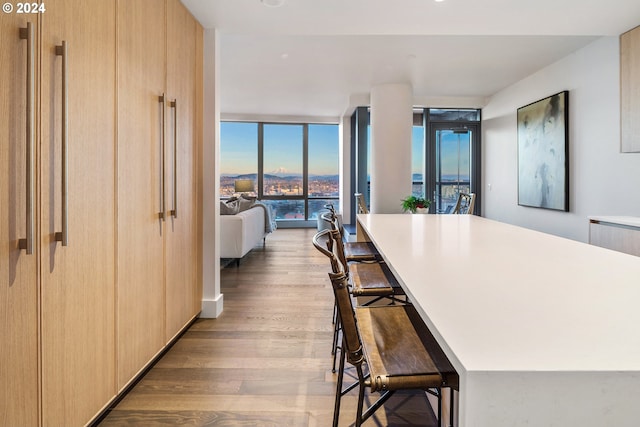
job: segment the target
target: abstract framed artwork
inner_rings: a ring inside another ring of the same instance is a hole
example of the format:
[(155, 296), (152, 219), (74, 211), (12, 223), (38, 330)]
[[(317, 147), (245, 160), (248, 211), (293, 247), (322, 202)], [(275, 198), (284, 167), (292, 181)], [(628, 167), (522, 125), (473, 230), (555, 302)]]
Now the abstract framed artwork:
[(569, 97), (568, 91), (563, 91), (517, 109), (518, 167), (518, 205), (564, 211), (569, 211), (568, 125)]

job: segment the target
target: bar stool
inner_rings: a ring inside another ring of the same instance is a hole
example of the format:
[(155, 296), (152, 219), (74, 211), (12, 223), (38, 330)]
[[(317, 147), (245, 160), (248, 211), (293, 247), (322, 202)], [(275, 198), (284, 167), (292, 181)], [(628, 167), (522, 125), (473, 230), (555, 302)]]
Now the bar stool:
[[(436, 396), (438, 401), (437, 419), (440, 426), (442, 411), (442, 388), (447, 387), (451, 389), (450, 419), (453, 419), (453, 389), (458, 387), (458, 378), (457, 374), (413, 306), (405, 305), (366, 307), (354, 307), (348, 289), (348, 278), (344, 272), (329, 274), (334, 292), (339, 318), (342, 325), (343, 344), (338, 375), (334, 408), (333, 427), (338, 427), (341, 397), (355, 388), (359, 387), (355, 426), (359, 427), (366, 420), (392, 396), (395, 391), (413, 389), (423, 390)], [(343, 383), (345, 360), (356, 368), (358, 380), (343, 390)], [(363, 412), (365, 388), (369, 388), (371, 392), (380, 392), (380, 397)], [(363, 366), (369, 369), (367, 375)]]
[(388, 298), (394, 302), (406, 302), (395, 298), (401, 295), (406, 297), (406, 295), (398, 282), (384, 262), (349, 262), (346, 257), (342, 240), (339, 231), (331, 229), (329, 232), (331, 238), (328, 242), (333, 255), (338, 259), (342, 270), (348, 277), (352, 286), (350, 290), (351, 294), (356, 297), (377, 297), (369, 301), (364, 305), (370, 305), (384, 298)]
[[(406, 295), (393, 275), (383, 263), (350, 263), (346, 261), (342, 247), (342, 241), (338, 230), (325, 229), (315, 234), (312, 240), (315, 248), (330, 259), (332, 273), (344, 272), (351, 280), (350, 292), (355, 297), (369, 297), (368, 301), (361, 305), (371, 305), (383, 299), (388, 299), (393, 303), (406, 303)], [(338, 342), (340, 329), (340, 324), (337, 314), (337, 308), (334, 304), (334, 311), (333, 318), (334, 330), (332, 350), (333, 359), (332, 372), (335, 372), (337, 350), (339, 349)]]

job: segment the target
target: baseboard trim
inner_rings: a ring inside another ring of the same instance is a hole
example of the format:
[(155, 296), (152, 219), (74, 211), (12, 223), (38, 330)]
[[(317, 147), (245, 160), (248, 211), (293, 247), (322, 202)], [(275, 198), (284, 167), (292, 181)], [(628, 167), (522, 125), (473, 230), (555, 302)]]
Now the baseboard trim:
[(210, 299), (203, 299), (202, 304), (202, 310), (199, 318), (217, 318), (222, 313), (223, 309), (223, 294), (220, 294), (217, 298), (212, 300)]

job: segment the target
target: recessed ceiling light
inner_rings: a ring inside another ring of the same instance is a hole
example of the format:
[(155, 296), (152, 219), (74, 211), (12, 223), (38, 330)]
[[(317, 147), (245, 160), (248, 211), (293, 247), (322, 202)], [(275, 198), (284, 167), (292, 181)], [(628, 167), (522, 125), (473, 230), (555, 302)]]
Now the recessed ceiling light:
[(261, 0), (261, 2), (264, 6), (271, 7), (280, 7), (284, 5), (285, 1), (286, 0)]
[(443, 2), (446, 0), (435, 0), (435, 2)]

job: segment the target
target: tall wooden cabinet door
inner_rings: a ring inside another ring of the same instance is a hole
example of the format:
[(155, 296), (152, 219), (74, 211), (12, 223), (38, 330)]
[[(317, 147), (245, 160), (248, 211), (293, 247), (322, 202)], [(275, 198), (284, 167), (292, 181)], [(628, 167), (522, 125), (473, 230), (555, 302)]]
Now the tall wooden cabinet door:
[[(38, 246), (34, 239), (30, 254), (19, 248), (19, 240), (27, 238), (27, 228), (31, 227), (35, 239), (36, 231), (35, 216), (27, 214), (27, 199), (32, 199), (34, 213), (36, 197), (28, 197), (27, 180), (29, 176), (35, 192), (35, 163), (27, 169), (27, 147), (35, 148), (35, 135), (29, 140), (26, 131), (29, 112), (35, 124), (35, 93), (31, 102), (27, 102), (27, 84), (32, 83), (35, 92), (36, 64), (27, 68), (27, 43), (31, 44), (33, 51), (32, 60), (36, 62), (37, 16), (2, 13), (0, 19), (0, 228), (0, 426), (38, 426), (38, 299), (37, 262)], [(31, 23), (31, 40), (20, 39), (20, 27), (27, 28), (27, 22)]]
[(168, 222), (161, 219), (159, 214), (167, 204), (163, 198), (163, 149), (167, 139), (163, 135), (163, 123), (168, 119), (161, 97), (165, 90), (166, 69), (165, 58), (165, 13), (164, 2), (153, 0), (118, 0), (118, 260), (118, 300), (117, 305), (118, 327), (118, 386), (121, 390), (164, 345), (165, 304), (164, 281), (164, 235)]
[(167, 342), (198, 312), (195, 301), (196, 295), (196, 269), (197, 263), (196, 240), (196, 177), (195, 110), (196, 22), (183, 5), (177, 0), (167, 0), (167, 88), (169, 107), (167, 157), (170, 161), (167, 166), (168, 190), (168, 200), (170, 204), (166, 244), (166, 281), (167, 303), (166, 310)]
[(69, 426), (87, 424), (115, 394), (115, 93), (115, 0), (58, 0), (47, 4), (47, 11), (42, 15), (41, 88), (42, 136), (41, 143), (42, 203), (41, 258), (42, 390), (42, 419), (45, 426)]

